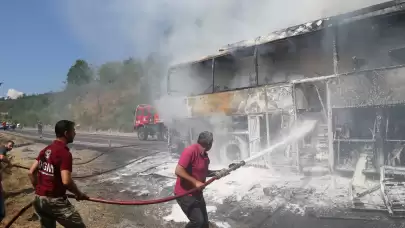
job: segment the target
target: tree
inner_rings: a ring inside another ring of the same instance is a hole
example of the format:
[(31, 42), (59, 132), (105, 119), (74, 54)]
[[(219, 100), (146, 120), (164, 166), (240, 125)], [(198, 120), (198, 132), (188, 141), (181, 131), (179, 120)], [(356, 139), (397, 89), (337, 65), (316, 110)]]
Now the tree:
[(122, 63), (118, 62), (109, 62), (102, 64), (99, 69), (98, 72), (99, 79), (101, 84), (106, 85), (115, 83), (120, 77), (121, 73)]
[(130, 58), (128, 59), (123, 61), (121, 73), (122, 82), (126, 84), (126, 85), (133, 86), (139, 83), (139, 81), (144, 75), (144, 67), (142, 62)]
[(90, 83), (93, 79), (93, 74), (92, 70), (89, 65), (85, 60), (79, 60), (81, 59), (77, 60), (76, 60), (75, 64), (71, 66), (68, 72), (67, 77), (67, 82), (68, 86), (77, 85), (82, 85)]

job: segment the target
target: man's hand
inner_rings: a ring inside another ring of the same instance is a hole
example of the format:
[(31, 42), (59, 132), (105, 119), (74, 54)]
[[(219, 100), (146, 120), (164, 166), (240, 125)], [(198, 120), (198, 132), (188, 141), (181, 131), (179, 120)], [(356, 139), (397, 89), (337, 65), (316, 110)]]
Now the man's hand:
[(219, 179), (228, 175), (230, 172), (228, 169), (223, 169), (221, 170), (216, 172), (215, 175), (216, 179)]
[(196, 188), (200, 188), (205, 184), (199, 181), (196, 181), (195, 186)]
[(76, 200), (79, 201), (84, 200), (88, 200), (89, 198), (87, 195), (81, 192), (77, 195), (76, 196)]

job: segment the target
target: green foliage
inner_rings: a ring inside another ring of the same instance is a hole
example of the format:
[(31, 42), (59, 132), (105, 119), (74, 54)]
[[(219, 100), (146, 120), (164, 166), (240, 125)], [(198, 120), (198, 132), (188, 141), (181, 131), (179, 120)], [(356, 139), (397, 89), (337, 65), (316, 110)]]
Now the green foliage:
[(118, 129), (126, 131), (132, 131), (134, 110), (137, 105), (143, 103), (150, 103), (159, 95), (161, 78), (164, 74), (164, 61), (155, 54), (150, 56), (145, 60), (141, 60), (129, 58), (121, 62), (117, 61), (104, 63), (96, 70), (91, 68), (89, 64), (84, 60), (78, 59), (68, 70), (65, 90), (55, 93), (38, 94), (28, 95), (26, 94), (14, 100), (6, 99), (0, 99), (0, 112), (8, 112), (8, 118), (21, 123), (26, 126), (34, 126), (39, 119), (42, 123), (52, 125), (60, 119), (69, 119), (74, 121), (84, 127), (91, 126), (95, 129)]
[(78, 86), (90, 83), (93, 79), (93, 74), (92, 70), (87, 62), (79, 59), (80, 60), (76, 60), (75, 64), (71, 66), (67, 74), (67, 79), (66, 81), (69, 87), (73, 85)]
[(14, 100), (5, 100), (0, 102), (0, 112), (8, 112), (9, 116), (11, 116), (13, 120), (18, 120), (22, 123), (26, 125), (31, 125), (35, 124), (37, 120), (40, 120), (46, 122), (47, 118), (41, 118), (41, 116), (47, 116), (46, 110), (50, 103), (50, 99), (53, 94), (41, 94), (37, 95), (28, 95), (20, 97)]
[(99, 80), (101, 84), (106, 85), (115, 83), (118, 79), (119, 80), (121, 72), (120, 72), (122, 67), (122, 63), (118, 62), (109, 62), (102, 65), (101, 66), (98, 71)]

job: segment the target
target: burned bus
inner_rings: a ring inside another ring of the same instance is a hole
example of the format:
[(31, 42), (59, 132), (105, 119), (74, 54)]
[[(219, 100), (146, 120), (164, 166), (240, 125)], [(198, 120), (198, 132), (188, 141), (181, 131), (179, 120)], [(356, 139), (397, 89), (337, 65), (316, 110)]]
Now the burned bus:
[(272, 154), (258, 158), (255, 164), (266, 167), (275, 166), (292, 166), (301, 170), (306, 167), (321, 166), (333, 171), (338, 170), (353, 171), (357, 158), (362, 154), (367, 154), (368, 161), (365, 171), (376, 172), (381, 165), (404, 166), (405, 158), (402, 154), (405, 140), (405, 127), (403, 119), (405, 112), (405, 39), (405, 14), (403, 1), (391, 1), (352, 12), (295, 26), (250, 40), (228, 45), (216, 54), (194, 61), (173, 65), (169, 70), (167, 81), (168, 96), (183, 99), (187, 116), (174, 119), (169, 131), (169, 146), (172, 151), (179, 151), (196, 139), (199, 131), (210, 130), (216, 135), (212, 155), (219, 162), (227, 163), (236, 160), (245, 159), (269, 147), (281, 137), (289, 132), (289, 128), (299, 121), (309, 119), (317, 121), (316, 127), (307, 135), (298, 141), (276, 149)]

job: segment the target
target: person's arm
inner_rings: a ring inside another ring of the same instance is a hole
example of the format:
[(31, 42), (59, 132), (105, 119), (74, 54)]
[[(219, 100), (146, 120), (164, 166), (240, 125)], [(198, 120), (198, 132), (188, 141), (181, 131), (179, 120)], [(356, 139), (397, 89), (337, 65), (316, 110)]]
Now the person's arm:
[(196, 187), (200, 187), (204, 184), (203, 183), (199, 181), (192, 176), (187, 172), (186, 167), (190, 167), (188, 166), (191, 165), (192, 151), (185, 149), (181, 155), (178, 163), (175, 170), (175, 174), (179, 177), (184, 179), (191, 183), (191, 184)]
[(189, 174), (188, 173), (185, 168), (178, 164), (176, 167), (175, 174), (181, 178), (185, 179), (186, 180), (192, 184), (196, 187), (200, 187), (204, 184), (203, 183), (199, 181)]
[(80, 196), (84, 194), (80, 191), (75, 183), (72, 178), (71, 173), (69, 170), (61, 170), (61, 172), (62, 182), (67, 189), (75, 195), (78, 196)]
[(34, 188), (36, 187), (37, 183), (37, 174), (36, 176), (37, 172), (39, 163), (36, 159), (30, 168), (29, 173), (28, 175), (31, 183)]
[(66, 188), (76, 196), (78, 200), (83, 200), (88, 199), (88, 196), (87, 196), (79, 190), (77, 186), (72, 178), (71, 171), (72, 173), (72, 156), (70, 153), (66, 153), (68, 154), (62, 158), (61, 167), (61, 174), (62, 182)]

